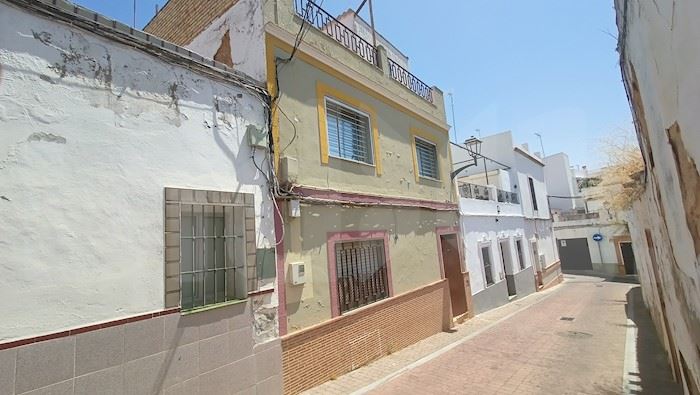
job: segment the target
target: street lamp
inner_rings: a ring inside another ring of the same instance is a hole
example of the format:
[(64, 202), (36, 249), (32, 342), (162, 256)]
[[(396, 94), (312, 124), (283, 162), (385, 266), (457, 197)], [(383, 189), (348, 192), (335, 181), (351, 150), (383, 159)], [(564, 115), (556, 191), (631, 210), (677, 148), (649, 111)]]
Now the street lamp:
[(469, 163), (455, 170), (451, 174), (451, 179), (453, 179), (461, 172), (469, 167), (477, 165), (477, 161), (481, 154), (481, 149), (482, 141), (474, 136), (472, 136), (464, 142), (466, 149), (473, 160), (473, 163)]

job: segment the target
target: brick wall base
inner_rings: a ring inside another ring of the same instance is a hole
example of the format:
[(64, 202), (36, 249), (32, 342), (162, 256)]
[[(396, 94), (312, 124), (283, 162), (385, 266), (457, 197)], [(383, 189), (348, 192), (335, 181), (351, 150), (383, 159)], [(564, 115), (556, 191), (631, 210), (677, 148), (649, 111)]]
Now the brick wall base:
[(365, 307), (317, 325), (286, 336), (282, 338), (283, 362), (283, 386), (285, 394), (296, 394), (335, 378), (360, 367), (371, 361), (399, 350), (418, 341), (451, 327), (451, 308), (447, 280), (442, 280), (426, 286)]

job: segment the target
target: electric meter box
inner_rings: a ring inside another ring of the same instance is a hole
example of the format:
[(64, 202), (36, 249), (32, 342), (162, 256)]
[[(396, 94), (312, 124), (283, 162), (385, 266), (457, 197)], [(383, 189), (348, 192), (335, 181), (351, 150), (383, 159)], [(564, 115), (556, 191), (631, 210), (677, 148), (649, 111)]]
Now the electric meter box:
[(291, 278), (293, 285), (300, 285), (305, 283), (305, 262), (295, 262), (290, 264)]

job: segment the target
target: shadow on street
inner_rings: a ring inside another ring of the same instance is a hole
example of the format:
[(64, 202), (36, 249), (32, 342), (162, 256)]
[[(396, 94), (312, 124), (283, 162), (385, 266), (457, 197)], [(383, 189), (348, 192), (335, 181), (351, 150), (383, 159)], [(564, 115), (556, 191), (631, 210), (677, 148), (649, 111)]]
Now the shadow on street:
[(631, 394), (683, 394), (682, 388), (679, 383), (674, 382), (665, 351), (662, 345), (651, 318), (650, 314), (643, 301), (641, 288), (637, 286), (629, 290), (626, 295), (627, 302), (626, 309), (628, 318), (634, 322), (638, 328), (636, 341), (637, 345), (637, 359), (639, 372), (628, 372), (633, 378), (629, 383), (639, 386), (641, 390), (631, 390)]

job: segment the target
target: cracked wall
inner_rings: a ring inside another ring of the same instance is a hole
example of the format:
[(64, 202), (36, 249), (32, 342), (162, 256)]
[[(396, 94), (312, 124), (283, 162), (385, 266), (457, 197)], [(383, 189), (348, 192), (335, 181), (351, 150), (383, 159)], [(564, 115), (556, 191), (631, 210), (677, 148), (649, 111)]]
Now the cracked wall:
[[(689, 394), (700, 394), (700, 176), (698, 166), (700, 159), (700, 117), (697, 110), (700, 105), (700, 74), (700, 35), (696, 21), (700, 13), (700, 2), (689, 0), (667, 1), (617, 0), (616, 5), (620, 35), (619, 47), (623, 74), (646, 164), (646, 189), (640, 200), (635, 203), (630, 221), (630, 232), (635, 244), (648, 247), (635, 250), (645, 302), (649, 306), (658, 331), (666, 347), (675, 373)], [(654, 258), (658, 263), (655, 272)]]
[[(164, 309), (163, 190), (165, 186), (255, 194), (256, 238), (258, 248), (269, 248), (274, 245), (272, 210), (266, 181), (253, 162), (266, 170), (264, 150), (253, 152), (245, 142), (247, 125), (264, 128), (266, 124), (264, 109), (260, 99), (244, 89), (162, 61), (150, 54), (64, 24), (31, 14), (0, 2), (0, 219), (0, 316), (11, 317), (8, 325), (0, 325), (0, 342)], [(272, 337), (278, 296), (273, 292), (257, 299), (255, 316), (261, 316), (259, 340)]]

